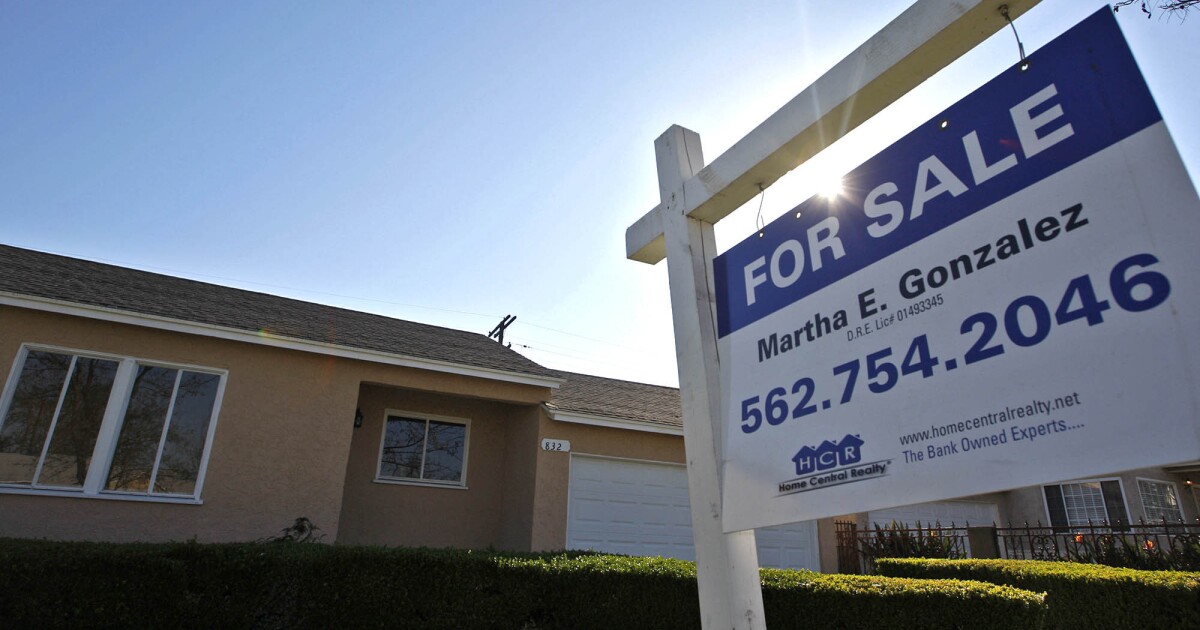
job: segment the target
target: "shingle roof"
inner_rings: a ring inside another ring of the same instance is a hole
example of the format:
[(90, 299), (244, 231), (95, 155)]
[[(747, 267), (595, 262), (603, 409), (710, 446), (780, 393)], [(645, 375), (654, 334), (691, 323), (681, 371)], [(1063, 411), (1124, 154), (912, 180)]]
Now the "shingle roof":
[(405, 358), (422, 359), (555, 380), (556, 373), (480, 334), (434, 326), (266, 294), (8, 246), (0, 244), (0, 292), (42, 298), (257, 333), (383, 353)]
[(566, 379), (552, 395), (550, 406), (553, 411), (584, 414), (609, 418), (635, 421), (678, 428), (682, 426), (679, 390), (675, 388), (645, 384), (567, 372), (558, 372), (559, 377)]

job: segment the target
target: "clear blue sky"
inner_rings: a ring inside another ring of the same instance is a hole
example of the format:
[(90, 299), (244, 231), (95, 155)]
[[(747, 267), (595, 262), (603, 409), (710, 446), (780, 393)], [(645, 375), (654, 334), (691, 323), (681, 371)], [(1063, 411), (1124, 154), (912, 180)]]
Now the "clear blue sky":
[[(710, 161), (905, 8), (908, 3), (655, 1), (576, 3), (540, 1), (295, 3), (26, 2), (0, 2), (0, 242), (326, 303), (482, 333), (510, 313), (519, 317), (507, 335), (517, 350), (550, 367), (671, 385), (677, 382), (664, 263), (654, 267), (624, 260), (624, 229), (658, 201), (652, 141), (674, 122), (700, 132)], [(767, 191), (762, 211), (767, 221), (804, 200), (818, 185), (820, 171), (845, 172), (1017, 60), (1013, 35), (1005, 30), (847, 138), (811, 167), (802, 167)], [(1118, 16), (1194, 179), (1200, 174), (1199, 21), (1144, 20), (1134, 8)], [(1047, 0), (1016, 23), (1030, 52), (1103, 4), (1095, 2)], [(752, 231), (758, 199), (717, 227), (719, 245), (726, 248)]]

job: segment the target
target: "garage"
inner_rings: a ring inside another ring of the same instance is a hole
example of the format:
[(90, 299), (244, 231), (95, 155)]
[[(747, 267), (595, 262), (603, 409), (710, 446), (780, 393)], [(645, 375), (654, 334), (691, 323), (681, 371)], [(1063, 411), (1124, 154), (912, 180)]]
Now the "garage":
[[(571, 458), (568, 507), (567, 549), (586, 549), (631, 555), (663, 556), (689, 560), (695, 560), (691, 531), (686, 467), (680, 465), (576, 455)], [(757, 530), (756, 537), (760, 566), (819, 570), (819, 562), (816, 523), (811, 521)]]

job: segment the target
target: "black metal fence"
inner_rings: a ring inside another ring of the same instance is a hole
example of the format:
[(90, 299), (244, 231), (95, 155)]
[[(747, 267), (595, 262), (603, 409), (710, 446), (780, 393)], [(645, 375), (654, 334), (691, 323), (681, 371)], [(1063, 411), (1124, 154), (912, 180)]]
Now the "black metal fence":
[(874, 573), (874, 563), (877, 558), (899, 557), (960, 558), (970, 557), (970, 548), (967, 525), (943, 527), (938, 522), (930, 526), (923, 526), (918, 522), (914, 528), (896, 524), (859, 528), (855, 523), (837, 521), (835, 525), (838, 548), (839, 573), (868, 574)]
[(1166, 569), (1200, 571), (1200, 521), (1189, 523), (1164, 521), (1160, 523), (1116, 524), (1103, 523), (1066, 527), (1038, 525), (974, 527), (968, 524), (944, 526), (940, 524), (908, 526), (894, 523), (860, 528), (853, 522), (836, 522), (839, 573), (873, 573), (875, 559), (892, 557), (964, 558), (968, 557), (1072, 561), (1144, 569)]
[(1200, 570), (1200, 523), (1166, 522), (1159, 523), (1117, 524), (1101, 523), (1067, 527), (1051, 527), (1040, 524), (996, 528), (997, 545), (1000, 557), (1016, 559), (1061, 560), (1145, 569)]

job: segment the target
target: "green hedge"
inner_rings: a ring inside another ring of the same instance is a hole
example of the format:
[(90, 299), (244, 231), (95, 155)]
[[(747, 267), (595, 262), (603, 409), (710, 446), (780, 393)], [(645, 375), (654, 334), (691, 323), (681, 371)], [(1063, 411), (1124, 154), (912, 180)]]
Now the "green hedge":
[[(0, 539), (0, 626), (51, 628), (445, 628), (461, 629), (484, 628), (695, 628), (699, 619), (694, 565), (685, 561), (579, 553), (529, 554), (291, 544), (102, 544)], [(762, 570), (766, 620), (773, 630), (796, 627), (853, 628), (906, 627), (941, 628), (1041, 628), (1046, 610), (1040, 594), (976, 582), (823, 575), (809, 572)]]
[(1092, 630), (1142, 628), (1200, 628), (1200, 572), (1147, 571), (1077, 563), (1016, 560), (950, 560), (880, 559), (875, 566), (880, 575), (900, 577), (979, 580), (1047, 594), (1048, 607), (1047, 628)]
[(811, 572), (762, 569), (764, 606), (769, 628), (900, 628), (988, 630), (1006, 628), (1036, 629), (1044, 627), (1046, 612), (1043, 595), (1010, 587), (963, 580), (935, 580), (853, 575), (825, 575)]

